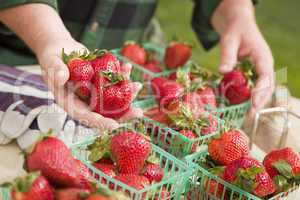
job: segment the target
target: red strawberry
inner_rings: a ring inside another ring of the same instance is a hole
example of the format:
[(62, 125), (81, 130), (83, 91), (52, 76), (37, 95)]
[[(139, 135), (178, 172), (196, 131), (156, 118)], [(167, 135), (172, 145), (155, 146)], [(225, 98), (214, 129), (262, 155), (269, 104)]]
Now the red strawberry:
[(88, 168), (79, 161), (74, 159), (69, 148), (60, 140), (56, 138), (52, 137), (47, 137), (35, 145), (34, 149), (31, 153), (27, 155), (26, 160), (26, 166), (29, 171), (41, 171), (42, 175), (46, 177), (49, 182), (55, 186), (62, 187), (74, 187), (88, 189), (91, 187), (90, 183), (88, 179), (90, 175)]
[(174, 81), (171, 81), (165, 78), (158, 77), (153, 79), (152, 78), (151, 83), (152, 89), (155, 95), (161, 106), (165, 106), (166, 105), (172, 101), (178, 98), (179, 98), (183, 91), (184, 90), (182, 86)]
[(251, 95), (250, 87), (248, 86), (247, 79), (245, 75), (242, 71), (238, 70), (234, 70), (230, 72), (225, 74), (219, 86), (219, 91), (221, 95), (225, 97), (229, 100), (230, 104), (238, 104), (243, 102), (249, 99)]
[(116, 200), (118, 199), (111, 198), (101, 194), (93, 194), (89, 196), (86, 200)]
[(26, 176), (27, 177), (19, 178), (15, 179), (14, 183), (13, 184), (11, 195), (13, 200), (54, 200), (54, 195), (52, 187), (50, 185), (46, 179), (38, 173), (31, 173)]
[(171, 122), (167, 114), (161, 111), (158, 107), (153, 107), (155, 108), (150, 109), (144, 113), (144, 115), (152, 119), (153, 120), (165, 125), (170, 125)]
[(224, 180), (233, 184), (261, 198), (269, 195), (275, 192), (275, 187), (270, 177), (261, 163), (254, 159), (249, 157), (241, 157), (230, 164), (226, 166), (224, 174)]
[[(93, 164), (93, 166), (102, 172), (111, 177), (114, 177), (116, 175), (115, 172), (115, 166), (112, 164), (102, 163), (101, 160), (99, 161), (98, 162)], [(107, 182), (106, 178), (103, 177), (101, 180), (101, 183), (106, 184)], [(96, 177), (96, 179), (98, 179), (101, 177)]]
[(119, 61), (112, 53), (108, 52), (107, 52), (103, 54), (99, 56), (98, 56), (90, 62), (96, 74), (102, 71), (106, 71), (115, 73), (119, 73), (121, 70), (120, 62)]
[(113, 136), (110, 143), (110, 148), (112, 155), (116, 161), (117, 166), (120, 173), (127, 174), (136, 174), (140, 173), (144, 166), (146, 160), (150, 154), (152, 148), (150, 142), (146, 140), (143, 136), (134, 132), (129, 131), (125, 131)]
[(212, 139), (212, 140), (208, 145), (208, 151), (213, 160), (223, 165), (227, 165), (234, 161), (235, 160), (249, 154), (249, 148), (248, 144), (249, 142), (247, 136), (239, 130), (231, 129), (233, 130), (227, 131), (228, 132), (221, 134), (220, 138)]
[(276, 150), (271, 151), (264, 159), (263, 163), (267, 171), (274, 182), (276, 185), (278, 193), (279, 192), (286, 190), (290, 185), (289, 183), (298, 181), (300, 176), (300, 158), (299, 154), (295, 152), (290, 148), (287, 147), (282, 149)]
[(216, 132), (218, 128), (218, 123), (217, 119), (216, 119), (211, 115), (210, 115), (206, 118), (207, 122), (207, 125), (204, 125), (201, 129), (201, 134), (206, 135)]
[(128, 42), (130, 43), (125, 43), (121, 51), (121, 55), (122, 55), (135, 63), (140, 65), (144, 65), (146, 63), (147, 55), (145, 49), (138, 44), (133, 42)]
[(74, 58), (70, 60), (69, 60), (67, 64), (69, 71), (70, 75), (69, 80), (74, 81), (87, 81), (91, 80), (94, 74), (94, 70), (89, 61), (79, 58)]
[(170, 69), (176, 68), (185, 64), (191, 56), (191, 47), (183, 43), (173, 42), (167, 48), (165, 52), (164, 63), (165, 61), (166, 66)]
[(216, 102), (216, 98), (213, 90), (211, 87), (203, 87), (205, 88), (200, 88), (197, 92), (201, 97), (201, 101), (206, 105), (207, 105), (211, 108), (216, 108), (217, 104)]
[(148, 185), (150, 185), (150, 183), (148, 179), (144, 176), (133, 174), (120, 174), (114, 177), (115, 179), (120, 181), (138, 190), (141, 190)]
[[(116, 74), (110, 73), (104, 76), (100, 75), (94, 77), (91, 99), (90, 105), (91, 109), (100, 114), (106, 117), (113, 118), (119, 118), (125, 114), (129, 110), (133, 96), (133, 92), (131, 87), (129, 85), (129, 81), (123, 78)], [(110, 76), (110, 80), (105, 77)]]
[(232, 85), (234, 86), (229, 86), (225, 94), (226, 97), (232, 105), (239, 104), (244, 102), (250, 99), (251, 95), (251, 91), (249, 86), (248, 85), (244, 85), (236, 86)]
[[(151, 72), (156, 73), (158, 73), (162, 71), (161, 68), (162, 67), (159, 67), (156, 63), (152, 62), (149, 62), (145, 64), (144, 63), (143, 67)], [(145, 73), (144, 75), (143, 73), (143, 78), (144, 80), (148, 80), (152, 77), (150, 75)]]
[(148, 163), (145, 168), (144, 171), (143, 175), (150, 181), (150, 183), (154, 181), (156, 182), (160, 182), (162, 180), (163, 176), (163, 169), (159, 166), (161, 165), (157, 164)]
[(89, 99), (91, 94), (91, 85), (90, 81), (80, 81), (75, 83), (75, 90), (76, 88), (75, 92), (77, 96), (81, 99), (85, 101)]
[[(190, 130), (181, 130), (180, 133), (190, 139), (193, 140), (199, 137), (197, 134)], [(199, 142), (194, 142), (192, 145), (191, 152), (196, 152), (198, 145), (199, 147)], [(176, 141), (176, 138), (175, 139)]]
[(202, 101), (202, 97), (196, 92), (189, 92), (184, 95), (182, 99), (183, 99), (183, 104), (188, 108), (189, 108), (195, 118), (199, 118), (204, 112), (205, 110), (205, 106), (203, 102)]
[(154, 199), (155, 200), (169, 200), (171, 199), (170, 194), (171, 193), (167, 190), (168, 189), (164, 187), (163, 189), (162, 187), (162, 189), (159, 193), (158, 195), (157, 193)]
[(80, 200), (84, 199), (89, 196), (90, 192), (90, 191), (86, 189), (71, 188), (68, 188), (64, 189), (59, 189), (55, 191), (55, 199), (58, 200)]
[[(222, 198), (222, 197), (224, 190), (224, 186), (216, 181), (217, 180), (212, 179), (208, 180), (206, 179), (204, 183), (204, 188), (206, 192), (213, 196), (218, 198)], [(209, 169), (209, 172), (223, 179), (224, 173), (224, 167), (217, 167)]]

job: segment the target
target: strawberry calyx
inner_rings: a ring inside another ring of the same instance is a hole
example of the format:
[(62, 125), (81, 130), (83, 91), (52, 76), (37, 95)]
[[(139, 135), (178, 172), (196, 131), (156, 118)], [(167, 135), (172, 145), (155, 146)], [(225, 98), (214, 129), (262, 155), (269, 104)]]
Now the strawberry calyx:
[(92, 144), (88, 145), (87, 149), (91, 152), (90, 153), (88, 157), (89, 160), (93, 162), (97, 162), (98, 161), (102, 158), (110, 157), (110, 150), (109, 148), (111, 139), (111, 135), (104, 133), (102, 136), (97, 138)]
[(279, 173), (281, 175), (287, 179), (292, 179), (294, 176), (292, 169), (292, 168), (289, 163), (288, 163), (284, 160), (279, 160), (279, 161), (272, 163), (272, 165)]
[(291, 185), (287, 179), (287, 178), (281, 175), (277, 175), (273, 177), (273, 181), (275, 185), (276, 189), (277, 192), (281, 192), (286, 191), (290, 188)]
[(114, 73), (110, 71), (103, 71), (99, 72), (99, 75), (104, 77), (110, 82), (106, 84), (104, 84), (104, 87), (108, 87), (116, 84), (120, 82), (121, 81), (125, 80), (125, 78), (122, 74), (116, 73)]
[(145, 124), (142, 122), (138, 122), (140, 123), (136, 123), (135, 128), (136, 132), (146, 139), (146, 140), (151, 142), (151, 138), (150, 137), (147, 133), (147, 130)]
[(251, 193), (255, 190), (258, 185), (256, 181), (256, 175), (257, 175), (263, 172), (265, 170), (261, 167), (254, 166), (246, 169), (241, 168), (237, 170), (236, 174), (236, 178), (234, 182), (233, 181), (234, 185), (235, 185), (248, 192)]
[(15, 191), (25, 193), (29, 191), (32, 185), (36, 179), (40, 176), (40, 172), (32, 172), (23, 177), (19, 177), (15, 179), (13, 183), (13, 187)]
[(155, 155), (156, 154), (152, 152), (147, 159), (146, 162), (153, 164), (158, 164), (160, 161), (160, 159)]
[(257, 76), (255, 72), (255, 66), (250, 60), (246, 58), (247, 59), (244, 59), (237, 63), (236, 68), (242, 71), (246, 77), (248, 81), (248, 86), (253, 87), (256, 80), (257, 80)]
[(195, 132), (196, 134), (200, 136), (201, 134), (201, 128), (210, 126), (209, 125), (209, 122), (207, 118), (203, 117), (196, 119), (190, 109), (182, 104), (179, 105), (180, 113), (178, 114), (168, 114), (169, 117), (172, 122), (177, 128), (185, 130), (191, 130)]
[(94, 59), (103, 55), (108, 52), (108, 51), (104, 49), (98, 50), (100, 49), (95, 49), (94, 51), (90, 52), (86, 49), (81, 50), (77, 51), (73, 51), (69, 54), (66, 54), (64, 48), (62, 50), (61, 57), (64, 63), (66, 64), (70, 62), (71, 60), (76, 59), (80, 59), (88, 61), (94, 60)]

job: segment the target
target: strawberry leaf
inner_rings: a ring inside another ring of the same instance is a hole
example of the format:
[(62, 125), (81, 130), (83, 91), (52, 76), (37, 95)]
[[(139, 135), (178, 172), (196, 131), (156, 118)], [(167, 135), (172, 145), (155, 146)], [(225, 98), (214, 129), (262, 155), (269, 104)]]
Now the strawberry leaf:
[(276, 187), (276, 191), (278, 192), (282, 192), (288, 190), (290, 186), (290, 185), (287, 179), (285, 179), (287, 178), (281, 175), (276, 175), (278, 176), (273, 177), (273, 181)]
[(28, 174), (24, 177), (19, 177), (15, 179), (13, 184), (17, 191), (24, 193), (29, 191), (34, 181), (40, 176), (40, 172), (33, 172)]
[(153, 152), (147, 159), (147, 162), (150, 163), (154, 164), (158, 164), (160, 160)]
[(288, 179), (292, 179), (294, 177), (292, 169), (289, 163), (288, 163), (284, 160), (280, 160), (272, 164), (272, 165), (280, 174)]
[(102, 76), (109, 80), (111, 82), (107, 84), (106, 83), (104, 87), (108, 87), (118, 83), (119, 82), (125, 80), (124, 76), (122, 74), (114, 73), (110, 71), (103, 71), (98, 73), (100, 73), (100, 76)]

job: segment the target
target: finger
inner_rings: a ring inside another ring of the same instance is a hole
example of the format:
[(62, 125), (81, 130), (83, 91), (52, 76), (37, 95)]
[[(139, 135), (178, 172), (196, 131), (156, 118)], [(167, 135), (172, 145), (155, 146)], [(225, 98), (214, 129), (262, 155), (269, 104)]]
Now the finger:
[(121, 66), (121, 72), (125, 77), (125, 78), (129, 79), (130, 78), (131, 68), (132, 70), (132, 65), (129, 63), (122, 63)]
[(103, 130), (111, 130), (115, 129), (119, 127), (119, 125), (115, 120), (108, 118), (106, 118), (102, 116), (97, 113), (90, 111), (90, 110), (87, 104), (79, 99), (74, 93), (64, 88), (57, 88), (54, 90), (54, 94), (57, 104), (64, 108), (65, 111), (72, 117), (81, 123), (87, 126), (100, 129)]
[(143, 110), (141, 108), (137, 108), (131, 107), (129, 111), (122, 116), (119, 120), (119, 122), (125, 122), (136, 118), (140, 118), (143, 117)]
[(240, 45), (239, 37), (238, 37), (234, 35), (227, 35), (229, 36), (224, 36), (221, 40), (221, 57), (219, 71), (224, 74), (225, 73), (230, 72), (234, 67), (237, 61), (239, 45)]
[(142, 88), (142, 84), (139, 82), (131, 82), (133, 83), (129, 83), (129, 87), (131, 88), (133, 94), (132, 97), (132, 101), (136, 98), (139, 92)]
[(46, 79), (48, 80), (44, 80), (49, 84), (56, 86), (54, 87), (58, 87), (62, 86), (68, 81), (69, 77), (69, 72), (68, 68), (65, 64), (61, 59), (57, 57), (57, 58), (55, 57), (50, 65), (45, 69), (46, 71)]
[(254, 60), (256, 68), (256, 72), (258, 76), (258, 79), (254, 88), (252, 91), (252, 99), (253, 111), (257, 111), (264, 107), (268, 101), (271, 97), (274, 90), (274, 78), (273, 59), (271, 53), (268, 48), (259, 48), (259, 50), (254, 52), (252, 58)]

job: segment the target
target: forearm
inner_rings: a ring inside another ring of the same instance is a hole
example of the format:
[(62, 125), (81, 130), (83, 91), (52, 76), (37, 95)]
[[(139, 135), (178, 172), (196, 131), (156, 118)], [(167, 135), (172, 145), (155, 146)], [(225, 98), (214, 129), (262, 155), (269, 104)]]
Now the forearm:
[(34, 3), (32, 4), (28, 4), (7, 9), (0, 11), (0, 21), (8, 27), (17, 34), (20, 38), (24, 40), (25, 42), (32, 50), (37, 56), (44, 50), (42, 49), (56, 40), (72, 40), (71, 35), (65, 27), (61, 19), (56, 11), (51, 7), (47, 5)]

